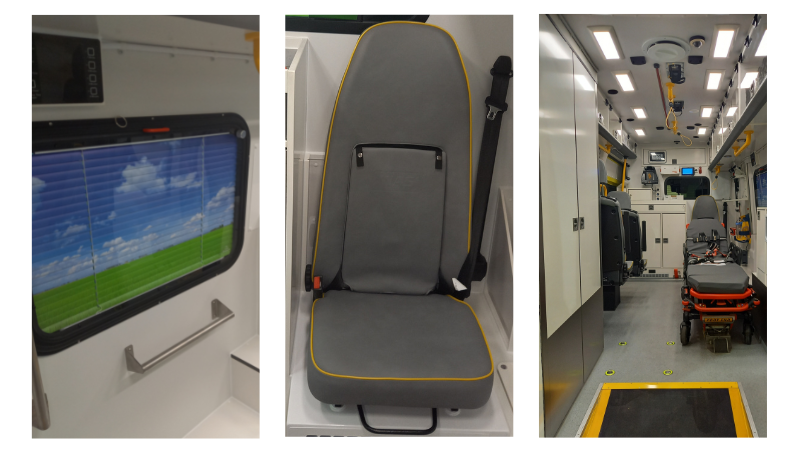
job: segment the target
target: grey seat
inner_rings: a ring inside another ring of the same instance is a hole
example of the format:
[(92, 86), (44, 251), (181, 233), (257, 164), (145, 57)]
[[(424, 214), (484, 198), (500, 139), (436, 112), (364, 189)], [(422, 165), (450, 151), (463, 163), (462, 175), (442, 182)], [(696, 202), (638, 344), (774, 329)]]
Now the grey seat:
[(640, 219), (637, 211), (633, 210), (631, 204), (630, 197), (627, 192), (619, 191), (609, 192), (609, 196), (615, 199), (619, 202), (623, 217), (623, 224), (625, 236), (624, 240), (626, 261), (634, 261), (634, 269), (643, 270), (644, 266), (641, 234)]
[(426, 407), (477, 408), (485, 404), (491, 394), (493, 365), (483, 333), (473, 311), (466, 303), (441, 295), (382, 295), (344, 291), (329, 291), (325, 297), (314, 302), (312, 314), (313, 320), (309, 358), (308, 382), (311, 392), (321, 401), (328, 403), (405, 406), (419, 406), (422, 398), (426, 399)]
[[(686, 269), (687, 281), (690, 287), (701, 293), (744, 293), (749, 284), (749, 277), (742, 267), (729, 262), (723, 265), (689, 265)], [(715, 200), (710, 196), (705, 195), (697, 197), (692, 214), (692, 219), (686, 231), (686, 249), (689, 254), (702, 256), (708, 248), (708, 242), (693, 242), (693, 238), (699, 238), (702, 232), (706, 237), (712, 237), (714, 232), (725, 239), (719, 242), (720, 253), (727, 254), (730, 248), (726, 232), (720, 221), (718, 208)]]
[(602, 254), (602, 267), (604, 279), (609, 283), (618, 286), (624, 284), (626, 277), (625, 230), (623, 224), (622, 208), (616, 199), (609, 197), (600, 197), (600, 203), (601, 209), (600, 214)]
[(313, 396), (324, 403), (459, 408), (478, 408), (487, 402), (494, 382), (491, 355), (478, 320), (466, 303), (452, 298), (460, 287), (455, 281), (469, 251), (472, 195), (471, 164), (471, 106), (466, 74), (457, 46), (450, 35), (438, 27), (414, 23), (384, 23), (369, 29), (360, 37), (342, 81), (332, 117), (323, 178), (319, 221), (311, 276), (319, 281), (325, 296), (314, 301), (307, 369), (309, 387)]

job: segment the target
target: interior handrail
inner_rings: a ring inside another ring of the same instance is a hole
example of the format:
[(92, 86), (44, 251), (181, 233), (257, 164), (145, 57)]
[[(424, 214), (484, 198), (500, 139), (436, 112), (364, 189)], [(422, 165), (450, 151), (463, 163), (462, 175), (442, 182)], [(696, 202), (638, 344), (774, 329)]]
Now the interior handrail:
[(142, 364), (135, 358), (134, 353), (133, 345), (126, 346), (125, 352), (128, 371), (143, 374), (158, 364), (179, 351), (228, 320), (236, 315), (219, 300), (215, 299), (211, 302), (212, 316), (213, 321), (196, 332), (149, 360)]
[(32, 340), (32, 377), (33, 399), (32, 426), (41, 430), (47, 430), (51, 424), (49, 412), (49, 407), (47, 397), (44, 391), (35, 343)]

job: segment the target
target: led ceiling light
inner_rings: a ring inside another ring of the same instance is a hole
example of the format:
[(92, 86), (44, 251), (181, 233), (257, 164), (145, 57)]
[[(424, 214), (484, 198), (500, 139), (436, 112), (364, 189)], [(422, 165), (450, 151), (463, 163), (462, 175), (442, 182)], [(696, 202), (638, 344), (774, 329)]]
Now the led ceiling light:
[(708, 80), (706, 88), (708, 90), (714, 90), (718, 89), (722, 76), (722, 72), (709, 72), (708, 76)]
[(722, 29), (718, 31), (716, 39), (716, 43), (713, 58), (723, 58), (727, 57), (735, 32), (735, 30), (722, 30)]
[(732, 117), (735, 113), (737, 109), (737, 107), (732, 107), (728, 109), (727, 117)]
[(641, 129), (636, 129), (635, 132), (640, 136), (644, 136), (645, 134), (645, 132)]
[(740, 89), (744, 89), (749, 88), (758, 75), (758, 72), (746, 72), (744, 77), (740, 86)]
[(619, 73), (615, 75), (621, 87), (625, 91), (633, 91), (634, 89), (629, 73)]
[(763, 35), (759, 44), (759, 46), (755, 54), (755, 56), (765, 56), (767, 55), (767, 51), (766, 40), (767, 30), (765, 30)]
[(701, 127), (700, 129), (699, 127), (698, 134), (701, 135), (705, 135), (707, 130), (707, 127)]
[(633, 108), (633, 111), (637, 118), (642, 119), (648, 118), (645, 111), (644, 108)]
[(701, 117), (702, 117), (706, 118), (711, 116), (713, 109), (712, 107), (702, 107)]
[(617, 51), (617, 47), (610, 31), (593, 31), (593, 34), (606, 59), (620, 59), (619, 52)]

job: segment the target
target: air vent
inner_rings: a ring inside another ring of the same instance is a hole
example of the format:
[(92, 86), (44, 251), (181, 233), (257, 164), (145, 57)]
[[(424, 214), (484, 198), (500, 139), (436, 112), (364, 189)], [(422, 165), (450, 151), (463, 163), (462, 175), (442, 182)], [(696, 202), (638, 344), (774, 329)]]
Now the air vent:
[(630, 56), (631, 63), (634, 65), (642, 65), (646, 64), (646, 58), (643, 56), (632, 56), (631, 58)]
[(690, 50), (689, 43), (680, 39), (673, 37), (664, 36), (660, 37), (652, 38), (644, 42), (642, 49), (650, 60), (658, 62), (679, 61), (683, 61)]
[(618, 91), (614, 89), (610, 89), (612, 90), (608, 90), (608, 94), (614, 95), (619, 93), (618, 92)]
[(647, 273), (646, 273), (644, 274), (642, 274), (641, 277), (652, 278), (670, 278), (670, 275), (668, 274)]
[(688, 58), (688, 63), (693, 65), (697, 65), (702, 64), (703, 60), (703, 56), (697, 55), (690, 55)]

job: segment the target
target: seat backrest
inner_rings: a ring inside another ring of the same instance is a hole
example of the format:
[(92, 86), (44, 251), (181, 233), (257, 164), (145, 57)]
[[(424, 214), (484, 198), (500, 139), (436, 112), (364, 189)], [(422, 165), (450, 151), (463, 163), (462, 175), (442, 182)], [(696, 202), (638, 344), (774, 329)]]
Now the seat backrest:
[(457, 277), (469, 248), (471, 189), (471, 108), (467, 75), (455, 41), (446, 31), (433, 25), (417, 23), (389, 22), (370, 27), (359, 38), (341, 83), (332, 116), (326, 153), (312, 275), (321, 276), (323, 289), (349, 289), (362, 292), (407, 294), (427, 294), (436, 289), (439, 283)]
[(697, 197), (692, 213), (692, 219), (686, 231), (686, 245), (688, 253), (700, 255), (706, 252), (709, 247), (708, 242), (692, 242), (691, 239), (700, 237), (701, 232), (710, 238), (715, 230), (719, 236), (724, 239), (720, 244), (720, 251), (727, 254), (728, 250), (727, 234), (720, 220), (719, 211), (716, 202), (713, 197), (706, 195)]
[(614, 199), (607, 197), (600, 197), (601, 209), (600, 215), (602, 252), (602, 264), (604, 276), (617, 283), (621, 283), (623, 279), (623, 269), (626, 261), (625, 248), (625, 234), (623, 224), (623, 219), (619, 203)]
[(599, 159), (598, 160), (598, 183), (601, 184), (607, 184), (608, 181), (607, 176), (607, 170), (603, 161)]
[(631, 202), (630, 197), (628, 193), (623, 191), (613, 191), (609, 192), (608, 196), (614, 198), (619, 202), (620, 206), (623, 210), (631, 210)]

